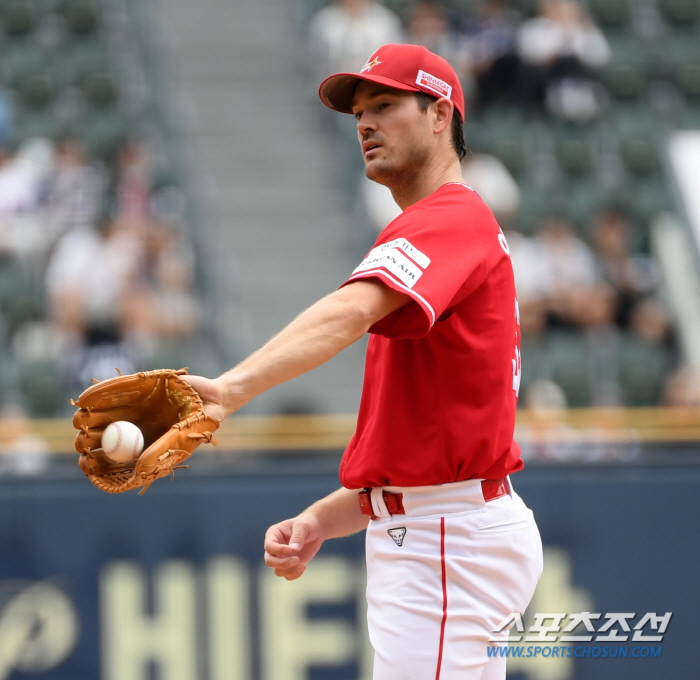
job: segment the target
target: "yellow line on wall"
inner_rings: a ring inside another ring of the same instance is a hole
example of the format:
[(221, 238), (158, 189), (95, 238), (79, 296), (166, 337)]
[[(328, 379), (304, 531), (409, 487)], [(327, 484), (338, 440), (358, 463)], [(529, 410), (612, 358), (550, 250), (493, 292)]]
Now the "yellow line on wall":
[[(638, 408), (634, 409), (572, 409), (560, 411), (519, 411), (516, 429), (516, 439), (525, 442), (546, 440), (554, 443), (558, 441), (635, 442), (700, 442), (700, 408)], [(215, 436), (219, 450), (248, 451), (262, 450), (341, 449), (347, 445), (355, 430), (356, 420), (355, 415), (307, 415), (303, 416), (234, 416), (225, 421)], [(32, 433), (44, 439), (53, 453), (74, 454), (75, 431), (69, 419), (31, 420), (27, 427)], [(204, 446), (203, 451), (214, 449)]]

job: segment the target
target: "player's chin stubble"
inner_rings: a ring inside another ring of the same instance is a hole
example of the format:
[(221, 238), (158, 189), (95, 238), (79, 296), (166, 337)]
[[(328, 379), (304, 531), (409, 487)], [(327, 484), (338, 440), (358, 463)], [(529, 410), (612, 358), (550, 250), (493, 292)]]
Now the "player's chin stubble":
[(415, 185), (428, 159), (428, 150), (418, 146), (410, 146), (401, 154), (392, 153), (387, 157), (374, 159), (366, 163), (365, 168), (366, 176), (377, 183), (385, 185), (392, 189), (411, 186)]

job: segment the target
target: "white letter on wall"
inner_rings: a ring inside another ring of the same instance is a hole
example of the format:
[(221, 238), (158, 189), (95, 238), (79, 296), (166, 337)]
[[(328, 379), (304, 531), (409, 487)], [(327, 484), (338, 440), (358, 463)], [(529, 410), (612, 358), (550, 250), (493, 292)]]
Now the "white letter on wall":
[(208, 625), (209, 663), (209, 680), (247, 680), (251, 677), (250, 650), (250, 612), (249, 601), (250, 585), (247, 569), (240, 561), (228, 556), (221, 556), (212, 560), (207, 567), (206, 577)]
[(198, 680), (196, 652), (196, 608), (195, 604), (196, 582), (192, 567), (188, 562), (172, 560), (164, 563), (155, 571), (153, 587), (153, 615), (147, 613), (145, 604), (148, 600), (146, 579), (141, 568), (136, 563), (124, 561), (113, 562), (104, 569), (101, 576), (101, 628), (104, 680), (147, 680), (149, 662), (160, 666), (159, 679), (164, 680)]
[(300, 579), (291, 582), (276, 576), (267, 566), (261, 575), (262, 667), (264, 680), (307, 680), (309, 665), (337, 665), (353, 661), (356, 651), (357, 632), (350, 621), (323, 619), (310, 621), (306, 614), (307, 606), (313, 603), (339, 603), (355, 601), (357, 578), (355, 571), (356, 563), (347, 559), (317, 557), (309, 566), (306, 572)]

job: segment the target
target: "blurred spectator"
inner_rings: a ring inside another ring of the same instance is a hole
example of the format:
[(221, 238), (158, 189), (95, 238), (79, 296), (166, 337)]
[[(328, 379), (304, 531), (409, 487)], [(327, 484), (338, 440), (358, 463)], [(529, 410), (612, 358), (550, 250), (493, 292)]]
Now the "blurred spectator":
[(520, 323), (522, 335), (535, 337), (540, 335), (544, 329), (546, 318), (546, 301), (549, 293), (551, 276), (546, 259), (543, 257), (541, 243), (516, 231), (507, 231), (506, 237), (513, 266), (520, 316)]
[[(375, 50), (383, 44), (403, 42), (404, 34), (400, 20), (397, 15), (373, 0), (338, 0), (320, 10), (311, 20), (308, 37), (314, 92), (325, 77), (336, 72), (358, 72)], [(337, 161), (338, 183), (346, 193), (348, 211), (356, 210), (360, 188), (358, 181), (364, 166), (357, 139), (356, 121), (352, 115), (333, 115), (321, 109), (320, 115), (324, 115), (331, 132)], [(364, 248), (365, 234), (352, 234), (360, 244), (360, 250)], [(363, 225), (358, 228), (362, 233), (368, 229)], [(363, 221), (361, 213), (357, 217), (358, 221)]]
[(667, 406), (684, 407), (695, 407), (700, 406), (700, 375), (698, 369), (688, 366), (682, 366), (671, 374), (664, 387), (662, 399), (662, 404)]
[(0, 229), (0, 352), (4, 341), (8, 341), (21, 324), (38, 318), (42, 313), (41, 298), (38, 285), (31, 267), (28, 263), (22, 261), (16, 250), (11, 244), (8, 232)]
[(125, 317), (135, 291), (135, 284), (144, 269), (145, 243), (148, 224), (139, 219), (127, 216), (114, 220), (103, 220), (99, 229), (86, 225), (73, 228), (60, 239), (49, 262), (46, 273), (46, 286), (54, 332), (63, 347), (63, 372), (68, 388), (75, 389), (88, 383), (92, 378), (103, 379), (113, 376), (116, 366), (126, 373), (136, 371), (140, 358), (127, 348), (124, 342)]
[(502, 161), (490, 154), (478, 151), (467, 153), (461, 164), (462, 174), (465, 182), (478, 193), (493, 212), (502, 228), (506, 228), (519, 208), (521, 196), (519, 186)]
[(8, 147), (0, 148), (0, 237), (6, 249), (31, 266), (38, 267), (43, 263), (43, 256), (47, 248), (46, 224), (39, 211), (53, 164), (53, 147), (49, 141), (41, 139), (28, 139), (16, 151)]
[(450, 61), (455, 69), (455, 65), (447, 57), (454, 49), (454, 42), (445, 8), (437, 2), (429, 0), (421, 0), (411, 7), (407, 29), (408, 41), (412, 44), (421, 45), (433, 52), (439, 54)]
[(548, 281), (546, 298), (547, 316), (547, 324), (551, 327), (578, 327), (603, 326), (612, 322), (614, 300), (611, 288), (604, 280), (593, 252), (576, 234), (570, 222), (562, 216), (552, 215), (544, 223), (537, 237), (538, 244), (541, 249), (542, 265), (548, 272)]
[(119, 329), (125, 297), (134, 279), (138, 276), (143, 264), (145, 223), (133, 218), (123, 218), (119, 220), (106, 222), (102, 231), (86, 225), (72, 229), (61, 238), (49, 262), (46, 273), (46, 286), (54, 321), (59, 331), (81, 338), (91, 329)]
[(468, 53), (459, 35), (452, 26), (447, 10), (443, 4), (437, 0), (419, 0), (409, 11), (407, 30), (407, 41), (412, 44), (421, 45), (444, 58), (451, 64), (462, 84), (466, 104), (471, 98), (471, 92), (473, 88), (472, 67)]
[(524, 102), (545, 105), (552, 114), (570, 120), (588, 120), (598, 113), (599, 105), (592, 79), (593, 70), (604, 66), (611, 58), (611, 50), (603, 33), (586, 14), (584, 8), (575, 0), (541, 0), (539, 6), (539, 16), (525, 21), (519, 29), (517, 37), (517, 47), (520, 58), (528, 68), (522, 74), (522, 89)]
[(638, 336), (656, 344), (661, 345), (665, 343), (669, 340), (671, 328), (670, 319), (665, 309), (661, 303), (649, 297), (638, 302), (632, 311), (631, 316), (631, 328)]
[(396, 203), (390, 190), (385, 186), (370, 180), (363, 176), (360, 180), (360, 198), (364, 206), (371, 229), (366, 240), (366, 246), (370, 246), (376, 239), (377, 234), (383, 230), (390, 222), (401, 214), (401, 209)]
[[(520, 191), (517, 184), (503, 163), (492, 155), (484, 153), (468, 153), (462, 163), (462, 172), (465, 183), (477, 192), (491, 209), (501, 224), (507, 224), (516, 212), (520, 202)], [(395, 202), (389, 188), (362, 177), (360, 185), (361, 198), (364, 204), (369, 221), (372, 227), (371, 242), (376, 239), (376, 235), (402, 212)]]
[(372, 0), (338, 0), (321, 9), (312, 19), (309, 28), (309, 48), (317, 82), (334, 72), (357, 72), (375, 49), (384, 44), (402, 42), (403, 32), (400, 20), (393, 12)]
[(645, 406), (659, 403), (675, 363), (676, 349), (669, 316), (661, 303), (652, 297), (648, 297), (637, 302), (630, 314), (630, 331), (626, 334), (619, 359), (621, 384), (625, 394), (625, 403), (630, 406)]
[(25, 141), (15, 152), (9, 147), (0, 148), (0, 215), (4, 216), (26, 212), (36, 209), (39, 203), (53, 164), (53, 149), (50, 141), (35, 138)]
[(126, 215), (134, 217), (145, 218), (149, 217), (150, 211), (151, 178), (152, 174), (151, 159), (146, 146), (143, 142), (129, 140), (120, 147), (117, 157), (117, 173), (115, 193), (115, 212), (117, 216)]
[(463, 29), (463, 47), (471, 73), (476, 82), (478, 97), (478, 104), (481, 108), (494, 104), (520, 104), (519, 93), (520, 62), (515, 47), (515, 40), (517, 29), (521, 21), (520, 15), (507, 0), (486, 0), (479, 4), (474, 16), (468, 19)]
[(568, 462), (630, 461), (640, 453), (639, 436), (632, 428), (622, 428), (614, 416), (607, 419), (601, 410), (587, 428), (575, 427), (567, 417), (567, 401), (561, 387), (549, 379), (534, 382), (525, 398), (524, 416), (516, 426), (515, 438), (520, 444), (524, 460)]
[(49, 184), (47, 200), (47, 219), (50, 223), (50, 237), (52, 243), (59, 239), (63, 234), (75, 227), (96, 224), (102, 212), (106, 186), (104, 174), (89, 160), (85, 142), (75, 137), (66, 137), (58, 141), (56, 148), (55, 165)]
[(0, 475), (12, 475), (23, 476), (39, 474), (49, 466), (49, 448), (45, 440), (31, 432), (28, 416), (22, 407), (15, 403), (7, 403), (0, 410)]
[(592, 229), (592, 241), (603, 275), (615, 292), (615, 321), (620, 328), (626, 329), (630, 323), (630, 315), (637, 301), (652, 291), (656, 284), (656, 276), (651, 258), (630, 255), (634, 238), (634, 225), (628, 211), (618, 207), (608, 207), (597, 216)]
[(541, 379), (534, 382), (528, 390), (524, 400), (524, 408), (527, 415), (527, 425), (517, 423), (515, 436), (522, 450), (523, 459), (527, 461), (544, 461), (548, 460), (569, 461), (577, 457), (581, 449), (581, 434), (565, 422), (565, 414), (567, 407), (566, 397), (560, 386), (550, 380)]
[(132, 283), (129, 293), (124, 299), (123, 329), (125, 340), (141, 354), (147, 356), (153, 352), (159, 340), (176, 340), (186, 338), (196, 331), (201, 321), (201, 310), (193, 291), (195, 268), (194, 250), (188, 238), (170, 225), (164, 223), (151, 226), (146, 244), (147, 250), (147, 261), (140, 278)]

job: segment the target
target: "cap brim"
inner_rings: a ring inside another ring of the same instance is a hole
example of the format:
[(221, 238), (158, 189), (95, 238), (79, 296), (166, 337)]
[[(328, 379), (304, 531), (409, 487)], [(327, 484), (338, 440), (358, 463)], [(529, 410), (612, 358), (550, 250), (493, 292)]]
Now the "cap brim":
[(414, 85), (409, 85), (397, 80), (381, 76), (376, 76), (353, 73), (339, 73), (328, 77), (321, 84), (319, 88), (319, 95), (323, 103), (333, 110), (344, 113), (352, 113), (352, 101), (359, 81), (365, 81), (385, 85), (392, 88), (406, 91), (421, 92), (420, 88)]

